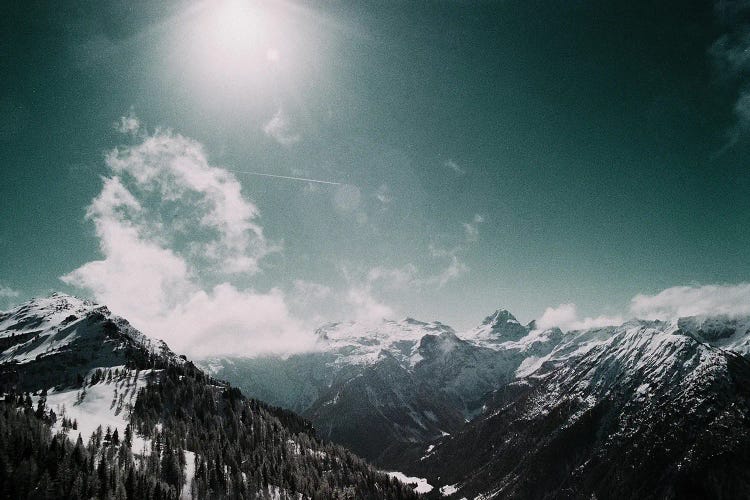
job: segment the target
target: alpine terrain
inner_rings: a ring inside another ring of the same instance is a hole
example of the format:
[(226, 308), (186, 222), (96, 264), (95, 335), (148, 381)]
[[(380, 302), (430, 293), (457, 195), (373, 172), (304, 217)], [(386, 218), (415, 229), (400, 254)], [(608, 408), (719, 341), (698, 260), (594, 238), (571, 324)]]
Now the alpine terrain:
[[(308, 416), (323, 435), (348, 446), (384, 467), (426, 478), (433, 496), (484, 498), (742, 498), (750, 497), (750, 359), (750, 318), (693, 317), (667, 322), (632, 320), (620, 326), (565, 332), (557, 328), (537, 329), (535, 322), (523, 326), (508, 311), (498, 310), (469, 332), (458, 333), (442, 323), (424, 323), (411, 319), (366, 326), (351, 323), (328, 325), (318, 330), (320, 352), (283, 358), (213, 359), (206, 364), (214, 373), (233, 381), (248, 392)], [(288, 385), (280, 382), (291, 374), (297, 374)]]
[(245, 397), (239, 390), (204, 373), (184, 357), (175, 355), (165, 344), (142, 335), (125, 320), (111, 314), (106, 307), (61, 294), (33, 300), (0, 315), (0, 453), (0, 498), (79, 498), (154, 499), (191, 498), (414, 498), (414, 488), (378, 471), (342, 447), (317, 438), (309, 422), (290, 412)]

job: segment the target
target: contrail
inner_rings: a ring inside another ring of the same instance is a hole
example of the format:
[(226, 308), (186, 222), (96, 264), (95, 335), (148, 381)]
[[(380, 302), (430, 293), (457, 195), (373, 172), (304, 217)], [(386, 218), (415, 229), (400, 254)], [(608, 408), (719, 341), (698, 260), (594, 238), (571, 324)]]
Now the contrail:
[(224, 169), (232, 172), (258, 176), (283, 179), (300, 181), (317, 183), (333, 185), (342, 185), (338, 182), (327, 181), (305, 178), (286, 176), (263, 173), (258, 172), (246, 171), (230, 169)]

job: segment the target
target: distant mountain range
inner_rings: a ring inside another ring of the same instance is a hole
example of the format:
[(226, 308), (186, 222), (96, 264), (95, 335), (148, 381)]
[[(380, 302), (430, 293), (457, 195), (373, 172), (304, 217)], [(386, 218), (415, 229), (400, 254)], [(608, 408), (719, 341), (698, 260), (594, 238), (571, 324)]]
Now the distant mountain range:
[(321, 436), (339, 442), (384, 468), (426, 477), (434, 496), (481, 498), (750, 498), (750, 361), (750, 318), (696, 317), (667, 322), (634, 320), (619, 326), (567, 332), (520, 324), (510, 312), (499, 309), (471, 331), (459, 333), (441, 323), (425, 323), (410, 318), (373, 324), (337, 323), (318, 329), (318, 352), (284, 357), (210, 359), (203, 363), (215, 376), (225, 378), (255, 397), (295, 410), (311, 420)]

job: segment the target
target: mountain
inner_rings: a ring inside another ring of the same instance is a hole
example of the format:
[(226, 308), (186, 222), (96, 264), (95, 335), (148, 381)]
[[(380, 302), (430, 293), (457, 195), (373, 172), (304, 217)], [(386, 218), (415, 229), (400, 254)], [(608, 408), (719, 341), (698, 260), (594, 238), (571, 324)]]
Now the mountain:
[(316, 351), (287, 357), (229, 358), (207, 360), (202, 364), (215, 375), (231, 381), (248, 394), (301, 413), (312, 421), (323, 437), (345, 445), (364, 457), (383, 467), (397, 469), (421, 456), (426, 444), (438, 438), (456, 431), (482, 411), (482, 406), (488, 394), (515, 378), (517, 369), (528, 356), (546, 354), (562, 332), (552, 330), (528, 339), (530, 327), (521, 325), (508, 311), (499, 310), (468, 334), (460, 336), (450, 327), (439, 322), (428, 323), (409, 318), (398, 321), (385, 320), (369, 324), (351, 322), (327, 324), (317, 330), (318, 344)]
[[(425, 323), (410, 319), (366, 326), (355, 323), (332, 324), (319, 329), (319, 352), (282, 358), (211, 360), (212, 369), (253, 392), (263, 392), (280, 404), (290, 401), (329, 438), (349, 445), (378, 464), (425, 478), (434, 487), (431, 496), (465, 498), (750, 498), (750, 318), (694, 317), (667, 322), (633, 320), (617, 326), (565, 332), (557, 328), (538, 329), (534, 321), (524, 326), (502, 308), (486, 318), (475, 328), (461, 334), (441, 323)], [(302, 398), (288, 392), (274, 378), (293, 373), (307, 384)]]
[(501, 388), (488, 400), (485, 412), (460, 431), (433, 444), (429, 455), (415, 463), (411, 471), (423, 474), (447, 496), (493, 498), (750, 498), (750, 363), (746, 357), (749, 338), (748, 320), (720, 318), (687, 318), (674, 322), (631, 321), (619, 327), (571, 333), (567, 348), (563, 343), (533, 371)]
[(319, 440), (309, 422), (291, 412), (244, 397), (239, 390), (206, 374), (183, 356), (176, 356), (165, 343), (148, 338), (103, 306), (62, 294), (33, 300), (0, 315), (0, 457), (0, 491), (2, 498), (301, 498), (417, 498), (412, 488), (377, 470), (342, 447)]

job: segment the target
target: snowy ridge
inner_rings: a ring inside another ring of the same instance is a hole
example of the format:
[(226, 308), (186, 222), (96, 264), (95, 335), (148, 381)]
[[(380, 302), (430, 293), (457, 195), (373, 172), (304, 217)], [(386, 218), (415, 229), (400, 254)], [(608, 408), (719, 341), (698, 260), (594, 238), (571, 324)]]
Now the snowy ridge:
[(422, 359), (418, 351), (420, 340), (426, 335), (434, 335), (446, 332), (456, 333), (452, 328), (439, 322), (425, 323), (408, 317), (400, 321), (387, 320), (371, 323), (361, 323), (351, 322), (327, 324), (316, 330), (319, 350), (337, 354), (336, 365), (370, 365), (376, 363), (386, 352), (392, 355), (402, 364), (412, 367)]
[[(28, 363), (43, 357), (75, 350), (77, 346), (96, 336), (100, 329), (92, 319), (110, 321), (122, 335), (117, 343), (130, 342), (150, 352), (165, 356), (178, 363), (181, 359), (172, 353), (163, 341), (151, 339), (134, 328), (124, 319), (112, 314), (106, 306), (66, 294), (55, 293), (47, 297), (33, 299), (5, 313), (0, 313), (0, 364), (10, 362), (21, 364)], [(123, 347), (113, 345), (113, 351)]]
[[(711, 317), (661, 321), (632, 320), (616, 327), (555, 333), (533, 330), (516, 341), (505, 341), (497, 352), (528, 353), (540, 339), (545, 349), (523, 358), (515, 373), (516, 379), (497, 390), (487, 402), (485, 412), (460, 432), (438, 443), (415, 467), (414, 472), (423, 472), (446, 496), (475, 498), (556, 496), (576, 498), (611, 497), (613, 491), (647, 493), (657, 499), (677, 490), (680, 498), (693, 489), (698, 470), (722, 479), (709, 483), (727, 497), (744, 496), (743, 483), (727, 479), (744, 466), (743, 456), (750, 440), (746, 430), (750, 423), (750, 361), (746, 358), (749, 332), (747, 318)], [(467, 457), (460, 465), (455, 460)]]

